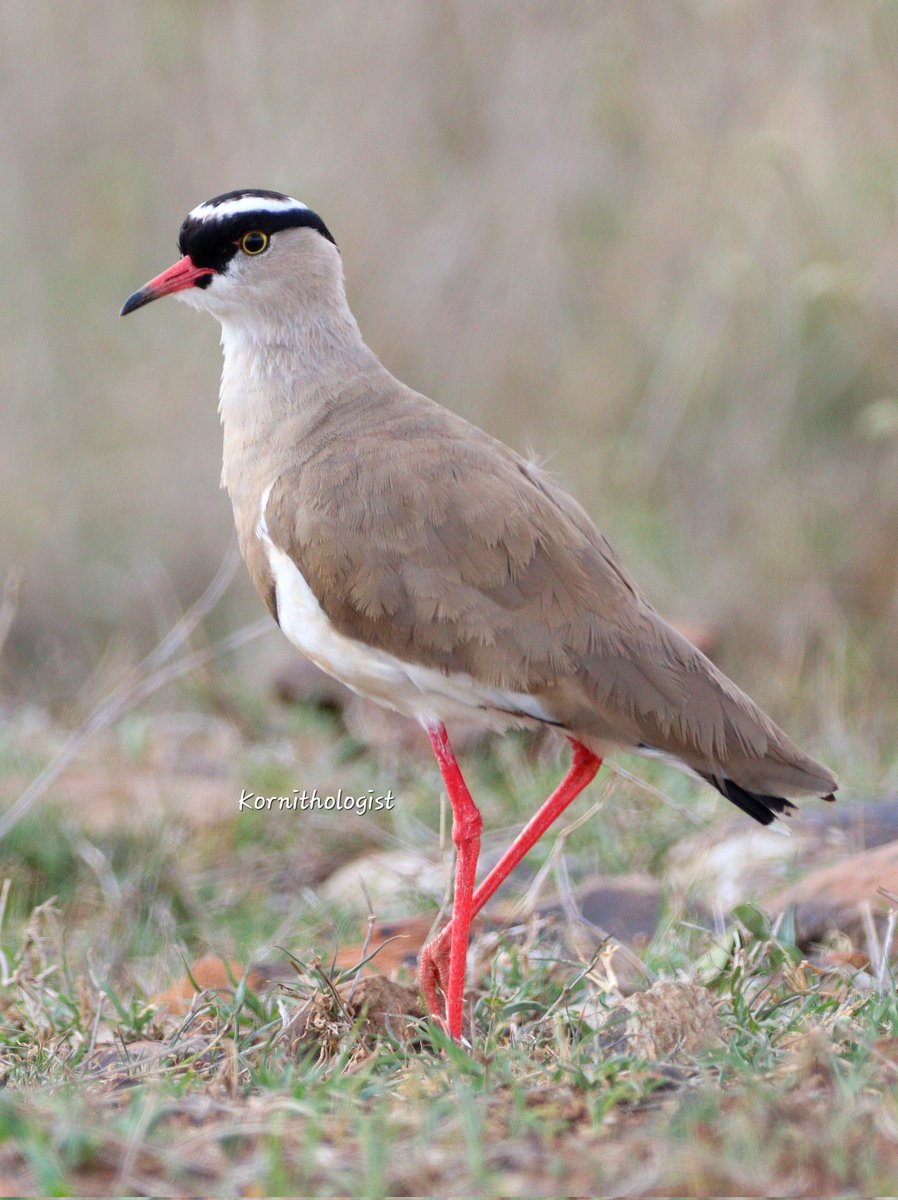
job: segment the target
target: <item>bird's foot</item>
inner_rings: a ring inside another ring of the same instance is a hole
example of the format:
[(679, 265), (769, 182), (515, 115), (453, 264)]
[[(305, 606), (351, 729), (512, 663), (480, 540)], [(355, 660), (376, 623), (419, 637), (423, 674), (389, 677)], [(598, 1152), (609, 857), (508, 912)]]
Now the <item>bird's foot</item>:
[(418, 973), (419, 983), (432, 1019), (444, 1029), (448, 1029), (447, 1015), (439, 993), (444, 997), (448, 997), (451, 930), (451, 922), (421, 949)]

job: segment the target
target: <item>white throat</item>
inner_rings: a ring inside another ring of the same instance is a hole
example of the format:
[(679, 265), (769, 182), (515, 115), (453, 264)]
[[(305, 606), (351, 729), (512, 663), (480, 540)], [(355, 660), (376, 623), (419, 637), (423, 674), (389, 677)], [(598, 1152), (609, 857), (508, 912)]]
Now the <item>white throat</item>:
[(342, 294), (326, 306), (315, 306), (287, 312), (282, 307), (275, 320), (253, 320), (251, 313), (221, 315), (223, 360), (219, 405), (224, 434), (222, 484), (235, 500), (249, 461), (274, 474), (285, 448), (303, 437), (301, 430), (314, 422), (318, 413), (338, 402), (345, 389), (378, 364), (376, 358), (366, 344)]
[(333, 382), (345, 371), (358, 371), (364, 360), (374, 359), (343, 296), (327, 305), (267, 313), (259, 320), (252, 312), (220, 316), (223, 365), (219, 411), (249, 404), (278, 415), (284, 415), (301, 404), (303, 391), (315, 385), (324, 372)]

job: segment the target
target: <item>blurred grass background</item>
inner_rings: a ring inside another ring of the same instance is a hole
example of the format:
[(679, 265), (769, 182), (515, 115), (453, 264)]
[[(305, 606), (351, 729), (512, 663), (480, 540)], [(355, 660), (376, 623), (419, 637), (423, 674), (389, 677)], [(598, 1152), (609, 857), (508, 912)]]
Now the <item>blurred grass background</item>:
[[(875, 738), (893, 727), (898, 581), (898, 346), (893, 332), (898, 308), (898, 5), (711, 0), (541, 3), (456, 0), (313, 3), (0, 0), (0, 197), (7, 235), (0, 239), (0, 394), (2, 398), (0, 567), (21, 566), (25, 579), (0, 678), (7, 700), (29, 697), (64, 713), (98, 692), (109, 665), (134, 658), (208, 582), (232, 534), (229, 504), (219, 489), (217, 326), (169, 303), (119, 323), (122, 299), (174, 259), (176, 232), (187, 209), (223, 189), (259, 185), (293, 193), (324, 215), (343, 251), (351, 302), (369, 342), (396, 374), (524, 451), (533, 450), (579, 495), (664, 613), (709, 623), (721, 634), (716, 658), (798, 735), (814, 729), (821, 754), (850, 726)], [(260, 613), (244, 578), (218, 620), (229, 625)], [(272, 636), (264, 660), (292, 652)]]

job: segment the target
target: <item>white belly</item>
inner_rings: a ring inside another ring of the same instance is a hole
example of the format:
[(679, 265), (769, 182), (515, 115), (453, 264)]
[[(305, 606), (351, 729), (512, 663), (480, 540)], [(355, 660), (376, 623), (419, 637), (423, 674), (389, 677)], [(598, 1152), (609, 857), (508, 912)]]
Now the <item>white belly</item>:
[(263, 518), (270, 488), (263, 497), (262, 515), (257, 532), (264, 544), (275, 583), (279, 624), (288, 639), (318, 666), (356, 692), (425, 724), (460, 718), (499, 730), (515, 724), (554, 723), (550, 714), (538, 699), (524, 694), (488, 687), (464, 673), (447, 674), (437, 669), (401, 660), (387, 652), (367, 645), (337, 631), (323, 611), (305, 579), (291, 558), (272, 543)]

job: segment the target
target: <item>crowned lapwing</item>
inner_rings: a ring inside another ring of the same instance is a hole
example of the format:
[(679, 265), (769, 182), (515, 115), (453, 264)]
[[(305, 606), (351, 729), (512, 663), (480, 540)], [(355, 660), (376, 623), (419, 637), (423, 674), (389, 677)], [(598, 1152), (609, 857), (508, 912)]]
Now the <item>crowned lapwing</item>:
[[(237, 190), (193, 208), (179, 230), (180, 260), (126, 300), (123, 315), (169, 293), (216, 317), (222, 325), (223, 484), (231, 496), (241, 551), (259, 594), (291, 643), (350, 688), (419, 722), (429, 735), (451, 802), (457, 857), (452, 920), (421, 954), (420, 981), (431, 1012), (456, 1039), (460, 1034), (470, 920), (554, 820), (593, 779), (606, 753), (616, 748), (664, 756), (696, 774), (764, 826), (795, 808), (786, 797), (834, 797), (835, 775), (804, 752), (698, 650), (658, 615), (584, 510), (551, 477), (499, 441), (394, 378), (367, 346), (346, 301), (341, 256), (324, 221), (300, 201), (270, 190)], [(482, 823), (450, 744), (445, 725), (458, 717), (491, 729), (550, 727), (567, 737), (573, 749), (571, 769), (493, 869), (474, 887)]]

